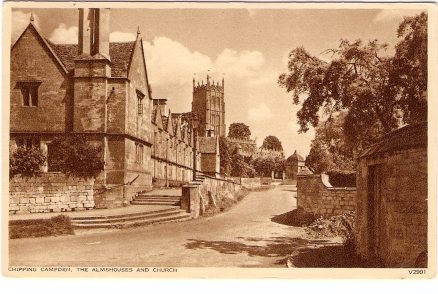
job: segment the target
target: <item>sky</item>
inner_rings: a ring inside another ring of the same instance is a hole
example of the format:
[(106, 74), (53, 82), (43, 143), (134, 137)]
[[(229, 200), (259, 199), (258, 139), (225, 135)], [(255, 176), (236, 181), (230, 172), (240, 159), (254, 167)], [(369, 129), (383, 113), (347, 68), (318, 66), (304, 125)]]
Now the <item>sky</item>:
[[(413, 10), (381, 10), (351, 9), (345, 10), (307, 9), (111, 9), (110, 41), (134, 41), (139, 26), (143, 40), (147, 69), (154, 98), (167, 98), (170, 109), (174, 112), (186, 112), (191, 110), (192, 90), (192, 78), (205, 81), (208, 70), (213, 80), (220, 81), (224, 76), (226, 112), (225, 119), (227, 127), (234, 122), (242, 122), (250, 126), (252, 135), (260, 146), (266, 136), (273, 135), (279, 137), (287, 157), (296, 150), (305, 157), (310, 149), (311, 141), (314, 137), (314, 129), (299, 135), (296, 113), (301, 106), (292, 104), (291, 95), (277, 85), (278, 76), (287, 70), (288, 53), (294, 48), (302, 46), (311, 54), (327, 60), (331, 57), (322, 53), (327, 49), (338, 47), (340, 39), (369, 41), (375, 39), (389, 44), (388, 54), (392, 54), (394, 45), (399, 41), (396, 36), (396, 29), (405, 16), (411, 16), (420, 12)], [(28, 24), (32, 11), (36, 24), (43, 36), (55, 43), (77, 43), (78, 17), (78, 9), (14, 9), (12, 17), (12, 43), (16, 40)]]

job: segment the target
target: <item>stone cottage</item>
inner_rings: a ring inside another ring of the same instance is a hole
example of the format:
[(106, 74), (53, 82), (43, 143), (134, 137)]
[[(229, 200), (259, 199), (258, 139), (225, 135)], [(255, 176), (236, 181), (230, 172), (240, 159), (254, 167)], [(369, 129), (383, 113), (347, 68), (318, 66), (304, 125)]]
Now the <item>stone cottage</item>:
[(286, 179), (290, 180), (292, 183), (296, 183), (297, 179), (297, 175), (301, 172), (308, 172), (309, 170), (305, 166), (305, 160), (302, 156), (298, 154), (296, 150), (295, 151), (295, 152), (285, 160), (285, 173)]
[(358, 254), (367, 260), (379, 260), (387, 267), (427, 267), (427, 219), (428, 215), (427, 126), (427, 122), (403, 127), (385, 136), (378, 142), (367, 149), (359, 158), (357, 173), (357, 196), (356, 204), (357, 222), (355, 227), (356, 233), (356, 246)]

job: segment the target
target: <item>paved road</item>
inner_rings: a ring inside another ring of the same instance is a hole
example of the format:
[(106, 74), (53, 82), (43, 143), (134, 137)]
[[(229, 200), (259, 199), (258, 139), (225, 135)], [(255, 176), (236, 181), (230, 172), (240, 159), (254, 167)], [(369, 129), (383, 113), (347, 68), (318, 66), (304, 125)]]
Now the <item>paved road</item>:
[(295, 249), (307, 243), (303, 229), (284, 225), (270, 219), (295, 209), (296, 201), (292, 186), (278, 186), (273, 190), (251, 193), (235, 206), (226, 212), (210, 217), (185, 222), (162, 224), (110, 232), (105, 232), (83, 235), (52, 237), (33, 239), (19, 239), (10, 241), (10, 264), (18, 266), (152, 266), (170, 266), (201, 267), (205, 266), (248, 267), (285, 267), (285, 257)]

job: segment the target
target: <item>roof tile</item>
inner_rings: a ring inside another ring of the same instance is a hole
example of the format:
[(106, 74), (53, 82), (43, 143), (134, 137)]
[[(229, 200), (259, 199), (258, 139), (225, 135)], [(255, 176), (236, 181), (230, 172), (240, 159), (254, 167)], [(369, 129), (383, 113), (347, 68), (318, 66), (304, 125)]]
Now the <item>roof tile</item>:
[[(112, 42), (109, 49), (110, 57), (112, 65), (111, 68), (111, 77), (127, 77), (129, 64), (131, 57), (135, 44), (135, 42)], [(67, 69), (69, 71), (74, 68), (74, 60), (78, 55), (78, 44), (55, 44), (49, 41), (47, 42), (61, 61)]]

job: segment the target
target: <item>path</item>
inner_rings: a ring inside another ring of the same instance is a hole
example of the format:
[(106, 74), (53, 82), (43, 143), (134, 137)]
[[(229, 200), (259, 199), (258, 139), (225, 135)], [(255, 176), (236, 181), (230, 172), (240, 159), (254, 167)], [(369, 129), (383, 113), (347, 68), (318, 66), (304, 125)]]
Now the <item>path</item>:
[[(201, 218), (186, 222), (162, 224), (116, 231), (84, 235), (52, 237), (33, 239), (20, 239), (10, 240), (10, 264), (18, 266), (174, 266), (197, 267), (211, 266), (220, 267), (285, 267), (285, 257), (297, 248), (309, 245), (304, 229), (281, 224), (273, 221), (272, 218), (290, 211), (295, 208), (296, 202), (293, 186), (277, 186), (274, 190), (250, 193), (238, 204), (228, 211), (208, 218)], [(316, 240), (313, 244), (322, 243)]]

